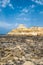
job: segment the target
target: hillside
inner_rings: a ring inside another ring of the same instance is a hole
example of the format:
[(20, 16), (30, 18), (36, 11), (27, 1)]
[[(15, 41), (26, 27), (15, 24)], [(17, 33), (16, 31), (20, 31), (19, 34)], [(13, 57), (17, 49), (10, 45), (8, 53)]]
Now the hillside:
[(13, 29), (10, 33), (9, 31), (7, 35), (0, 35), (0, 65), (43, 65), (43, 28), (39, 27), (35, 27), (27, 28), (23, 25), (22, 24), (20, 25), (15, 29)]
[(32, 36), (30, 35), (34, 36), (41, 35), (42, 37), (43, 33), (43, 27), (32, 27), (28, 28), (26, 27), (22, 24), (20, 24), (17, 28), (12, 30), (13, 31), (8, 32), (8, 35), (25, 35)]

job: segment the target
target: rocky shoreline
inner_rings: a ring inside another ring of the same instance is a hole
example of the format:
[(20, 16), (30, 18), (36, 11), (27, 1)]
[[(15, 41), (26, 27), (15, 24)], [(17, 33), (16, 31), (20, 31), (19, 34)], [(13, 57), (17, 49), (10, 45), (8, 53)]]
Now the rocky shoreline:
[(43, 65), (43, 36), (0, 36), (0, 65)]

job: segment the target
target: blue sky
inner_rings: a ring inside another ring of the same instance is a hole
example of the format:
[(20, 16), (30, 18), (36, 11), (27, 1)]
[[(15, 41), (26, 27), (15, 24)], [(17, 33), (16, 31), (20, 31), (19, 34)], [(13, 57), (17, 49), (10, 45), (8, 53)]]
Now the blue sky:
[(20, 24), (23, 24), (27, 26), (28, 27), (38, 26), (43, 27), (43, 0), (0, 0), (0, 34), (6, 34), (10, 31), (15, 28)]

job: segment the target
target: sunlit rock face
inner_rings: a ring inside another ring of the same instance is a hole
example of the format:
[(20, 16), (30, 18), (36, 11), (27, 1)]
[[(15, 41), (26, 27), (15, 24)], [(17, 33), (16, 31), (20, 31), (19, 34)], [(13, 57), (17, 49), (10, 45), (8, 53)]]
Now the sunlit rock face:
[[(6, 35), (5, 36), (3, 35), (3, 36), (0, 36), (0, 65), (43, 65), (43, 36), (37, 36), (37, 35), (43, 35), (43, 28), (40, 27), (31, 27), (31, 28), (27, 28), (24, 25), (19, 25), (16, 29), (14, 29), (11, 32), (8, 33), (8, 35)], [(9, 35), (12, 35), (12, 36), (9, 36)], [(32, 35), (32, 36), (29, 36), (29, 35)], [(27, 35), (28, 35), (28, 36)]]
[(30, 35), (28, 36), (32, 35), (35, 36), (39, 35), (43, 35), (43, 27), (34, 27), (28, 28), (26, 27), (22, 24), (20, 24), (17, 28), (12, 30), (12, 31), (7, 34), (12, 35)]

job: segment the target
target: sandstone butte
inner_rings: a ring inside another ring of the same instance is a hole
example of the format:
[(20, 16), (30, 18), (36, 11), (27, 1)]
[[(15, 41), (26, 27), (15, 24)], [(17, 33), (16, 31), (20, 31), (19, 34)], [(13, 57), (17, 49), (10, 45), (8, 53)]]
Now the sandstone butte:
[(8, 35), (26, 35), (30, 36), (33, 35), (31, 36), (43, 35), (43, 27), (32, 27), (28, 28), (26, 27), (22, 24), (21, 24), (15, 29), (14, 29), (10, 32), (8, 32)]

